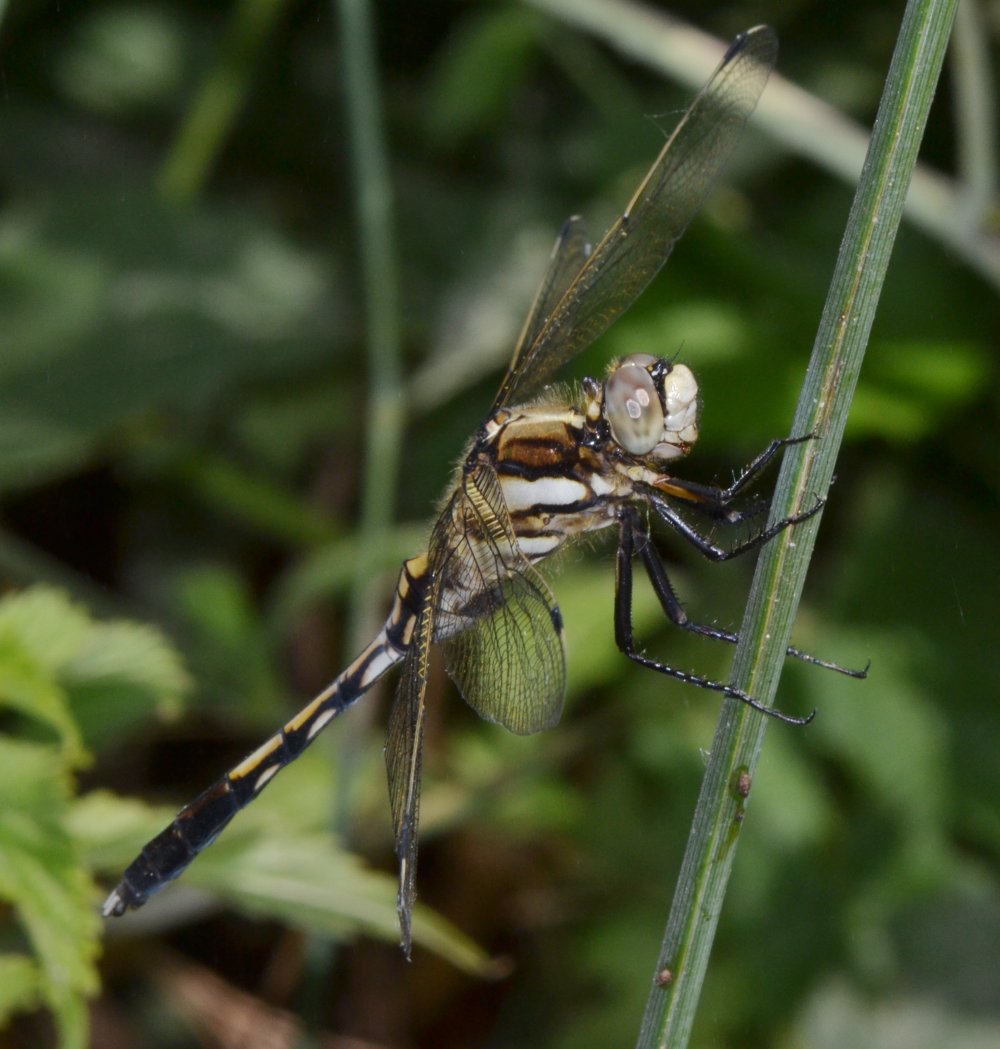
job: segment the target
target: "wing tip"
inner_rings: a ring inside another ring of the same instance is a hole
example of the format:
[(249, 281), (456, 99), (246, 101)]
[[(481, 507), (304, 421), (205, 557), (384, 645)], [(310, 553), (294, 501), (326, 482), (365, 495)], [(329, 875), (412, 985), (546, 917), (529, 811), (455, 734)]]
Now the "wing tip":
[(759, 63), (768, 67), (773, 67), (777, 59), (779, 46), (777, 34), (773, 28), (765, 24), (760, 24), (742, 32), (736, 36), (727, 49), (722, 62), (723, 67), (751, 48), (756, 52), (756, 56)]
[(405, 873), (401, 872), (401, 883), (397, 898), (397, 912), (400, 929), (400, 947), (407, 962), (412, 961), (412, 912), (414, 900), (407, 891), (405, 884)]

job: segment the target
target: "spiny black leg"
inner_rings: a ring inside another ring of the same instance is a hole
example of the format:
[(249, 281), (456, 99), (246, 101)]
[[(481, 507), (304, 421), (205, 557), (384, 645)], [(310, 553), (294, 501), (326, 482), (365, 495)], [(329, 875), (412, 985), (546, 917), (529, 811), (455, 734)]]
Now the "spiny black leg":
[(799, 436), (774, 439), (741, 470), (731, 485), (724, 489), (719, 489), (720, 499), (724, 504), (731, 500), (745, 487), (766, 469), (776, 454), (785, 447), (796, 445), (814, 439), (815, 434), (811, 433)]
[[(739, 633), (691, 621), (672, 587), (663, 564), (644, 523), (636, 511), (630, 507), (621, 513), (621, 526), (623, 533), (629, 531), (629, 536), (623, 535), (621, 542), (640, 556), (651, 584), (664, 612), (674, 624), (691, 633), (734, 644), (739, 642)], [(823, 668), (832, 670), (856, 678), (867, 677), (868, 665), (862, 670), (846, 667), (814, 656), (789, 645), (786, 649), (786, 656)]]
[[(748, 694), (731, 686), (660, 663), (637, 651), (635, 646), (632, 619), (632, 562), (635, 552), (636, 535), (627, 514), (622, 516), (616, 566), (615, 630), (617, 646), (627, 657), (640, 665), (698, 687), (708, 689), (739, 700), (757, 711), (789, 724), (802, 725), (809, 723), (815, 715), (815, 711), (805, 718), (795, 717), (761, 703)], [(666, 590), (674, 608), (681, 608), (667, 580)]]
[[(738, 639), (737, 635), (726, 630), (697, 623), (691, 620), (684, 609), (651, 542), (648, 529), (634, 508), (627, 507), (620, 516), (621, 535), (620, 539), (619, 556), (628, 556), (630, 561), (637, 553), (642, 560), (651, 584), (664, 612), (673, 624), (693, 633), (711, 638), (735, 643)], [(628, 597), (632, 598), (630, 584)]]
[(813, 438), (812, 434), (802, 436), (774, 439), (739, 472), (732, 484), (724, 488), (714, 485), (705, 485), (677, 478), (671, 478), (671, 486), (690, 492), (692, 505), (705, 512), (735, 523), (757, 514), (768, 507), (766, 501), (760, 501), (747, 511), (728, 511), (728, 504), (764, 471), (780, 450), (788, 446), (802, 443)]
[(686, 522), (679, 515), (661, 495), (650, 493), (648, 497), (658, 516), (710, 560), (720, 562), (746, 553), (756, 549), (790, 526), (805, 521), (820, 511), (825, 504), (825, 499), (817, 499), (815, 505), (809, 509), (782, 519), (748, 539), (741, 542), (728, 549), (718, 546)]
[(690, 506), (713, 518), (732, 524), (736, 524), (766, 512), (770, 504), (766, 499), (758, 499), (746, 509), (732, 509), (729, 504), (768, 467), (778, 452), (788, 446), (802, 443), (813, 438), (813, 433), (802, 436), (774, 439), (737, 474), (732, 484), (724, 488), (717, 485), (706, 485), (678, 478), (671, 478), (671, 487), (690, 493)]
[(731, 524), (736, 524), (766, 514), (770, 507), (769, 501), (765, 498), (757, 497), (745, 508), (734, 508), (729, 505), (727, 496), (714, 486), (701, 484), (678, 478), (670, 478), (670, 485), (673, 495), (684, 500), (686, 505), (711, 519)]

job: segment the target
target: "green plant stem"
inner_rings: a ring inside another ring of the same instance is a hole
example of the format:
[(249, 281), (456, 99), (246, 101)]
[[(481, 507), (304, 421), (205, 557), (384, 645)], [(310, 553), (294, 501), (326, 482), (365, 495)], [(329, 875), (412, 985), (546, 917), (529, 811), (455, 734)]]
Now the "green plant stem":
[[(352, 651), (368, 641), (378, 620), (377, 609), (385, 594), (376, 570), (383, 546), (390, 542), (404, 419), (401, 375), (396, 258), (393, 231), (393, 197), (385, 146), (371, 8), (368, 0), (336, 0), (332, 5), (339, 29), (355, 213), (358, 228), (366, 338), (368, 398), (364, 414), (366, 422), (362, 445), (365, 449), (356, 558), (352, 565), (348, 637)], [(360, 755), (358, 743), (374, 712), (374, 704), (368, 703), (342, 726), (335, 743), (338, 757), (338, 789), (332, 827), (339, 838), (346, 838), (353, 809), (351, 797)], [(314, 936), (307, 945), (308, 976), (303, 990), (311, 1012), (320, 1015), (337, 946)], [(318, 1039), (302, 1038), (299, 1046), (318, 1044)]]
[[(334, 6), (339, 20), (346, 106), (353, 171), (353, 191), (361, 257), (366, 339), (368, 395), (363, 446), (365, 450), (358, 529), (358, 557), (353, 566), (348, 637), (352, 653), (368, 640), (377, 627), (384, 588), (381, 575), (373, 571), (383, 547), (389, 542), (394, 510), (404, 420), (398, 310), (398, 282), (393, 231), (393, 197), (383, 131), (375, 45), (369, 0), (338, 0)], [(350, 810), (348, 785), (352, 780), (353, 758), (358, 750), (355, 735), (373, 714), (373, 704), (364, 705), (368, 713), (352, 720), (353, 728), (340, 736), (341, 789), (338, 822), (343, 830)]]
[(186, 115), (157, 180), (157, 189), (162, 198), (174, 204), (188, 204), (198, 197), (246, 96), (261, 51), (286, 0), (240, 0), (232, 11), (219, 60), (207, 75)]
[[(816, 439), (791, 448), (783, 461), (771, 513), (772, 521), (807, 508), (828, 490), (846, 420), (955, 13), (958, 0), (913, 0), (908, 4), (877, 117), (871, 144), (853, 203), (795, 419), (794, 433), (815, 433)], [(766, 719), (738, 702), (727, 700), (716, 732), (638, 1042), (639, 1049), (657, 1046), (679, 1049), (687, 1044), (762, 742)], [(732, 683), (767, 703), (772, 702), (819, 521), (818, 517), (784, 532), (767, 546), (759, 560), (734, 663)]]
[[(377, 550), (392, 521), (404, 420), (398, 310), (398, 283), (393, 227), (393, 196), (386, 155), (370, 7), (367, 0), (337, 0), (353, 173), (354, 198), (362, 265), (369, 397), (366, 410), (365, 455), (359, 527), (370, 548)], [(361, 564), (357, 574), (359, 594), (370, 584), (370, 574)]]

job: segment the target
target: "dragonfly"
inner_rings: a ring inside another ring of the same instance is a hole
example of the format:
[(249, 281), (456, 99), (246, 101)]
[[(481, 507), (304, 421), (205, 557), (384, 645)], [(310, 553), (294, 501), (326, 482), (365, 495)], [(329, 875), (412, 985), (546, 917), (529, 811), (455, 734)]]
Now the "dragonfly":
[[(698, 384), (688, 366), (653, 354), (637, 354), (613, 364), (605, 380), (584, 379), (575, 405), (544, 390), (554, 373), (596, 339), (632, 304), (657, 273), (711, 191), (739, 139), (777, 58), (777, 37), (769, 27), (759, 25), (734, 39), (718, 68), (687, 109), (620, 217), (592, 250), (582, 220), (575, 216), (565, 224), (492, 406), (461, 460), (425, 550), (402, 565), (389, 614), (377, 636), (334, 681), (269, 739), (178, 813), (170, 825), (144, 847), (105, 902), (104, 916), (120, 916), (178, 877), (240, 811), (329, 724), (395, 666), (402, 669), (389, 719), (385, 752), (399, 881), (398, 910), (403, 951), (410, 957), (416, 885), (417, 837), (428, 674), (432, 645), (442, 646), (447, 671), (468, 704), (484, 719), (522, 735), (554, 727), (561, 715), (566, 681), (562, 615), (536, 565), (581, 535), (618, 527), (614, 624), (617, 645), (628, 658), (652, 670), (735, 699), (784, 722), (805, 722), (761, 703), (738, 688), (653, 660), (637, 648), (631, 623), (634, 562), (641, 563), (668, 619), (688, 632), (735, 644), (738, 634), (689, 619), (652, 541), (650, 520), (660, 521), (712, 561), (720, 561), (749, 552), (819, 510), (822, 502), (760, 530), (730, 547), (721, 547), (682, 517), (679, 506), (733, 524), (761, 513), (761, 506), (741, 510), (733, 503), (786, 445), (809, 437), (775, 439), (726, 487), (697, 484), (667, 471), (691, 451), (698, 437), (700, 403)], [(789, 647), (787, 655), (857, 676), (864, 676)]]

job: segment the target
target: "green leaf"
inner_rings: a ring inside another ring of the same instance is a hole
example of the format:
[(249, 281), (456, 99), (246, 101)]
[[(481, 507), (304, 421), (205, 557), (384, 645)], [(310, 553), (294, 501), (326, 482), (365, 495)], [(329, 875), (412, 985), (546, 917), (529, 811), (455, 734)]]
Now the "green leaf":
[(159, 631), (146, 625), (123, 620), (94, 625), (75, 657), (66, 664), (64, 670), (71, 686), (119, 680), (149, 691), (161, 715), (176, 714), (180, 709), (179, 696), (190, 685), (187, 676), (175, 651), (167, 644)]
[[(15, 906), (15, 917), (38, 961), (37, 997), (53, 1012), (65, 1047), (84, 1046), (88, 1020), (83, 1000), (98, 989), (95, 962), (98, 951), (99, 920), (93, 905), (93, 888), (63, 822), (72, 786), (70, 776), (57, 747), (19, 741), (0, 736), (0, 882), (0, 898)], [(22, 1000), (27, 1003), (27, 960), (16, 970), (20, 975)]]
[[(205, 854), (192, 881), (222, 896), (249, 913), (279, 919), (313, 933), (321, 933), (342, 941), (364, 934), (398, 944), (400, 932), (396, 905), (397, 883), (396, 875), (368, 870), (358, 858), (338, 848), (328, 833), (291, 836), (269, 830), (266, 834), (247, 830)], [(492, 965), (484, 952), (446, 920), (418, 904), (414, 914), (414, 941), (466, 971), (486, 975)]]
[(90, 627), (87, 613), (58, 591), (47, 587), (37, 587), (0, 598), (0, 637), (15, 638), (28, 657), (45, 671), (56, 672), (77, 653), (84, 642)]
[(97, 622), (89, 618), (85, 610), (55, 588), (40, 586), (0, 598), (0, 702), (42, 722), (57, 733), (69, 763), (78, 767), (86, 758), (80, 733), (93, 742), (121, 730), (152, 707), (161, 718), (175, 717), (190, 681), (177, 655), (159, 632), (147, 625), (124, 621)]
[(324, 264), (252, 215), (212, 211), (183, 217), (129, 184), (79, 193), (59, 192), (44, 209), (34, 198), (9, 217), (0, 236), (0, 325), (5, 337), (0, 359), (0, 488), (31, 487), (88, 461), (97, 443), (112, 434), (119, 448), (124, 427), (140, 418), (148, 425), (153, 412), (175, 410), (190, 418), (212, 414), (221, 391), (248, 377), (282, 374), (329, 357), (329, 332), (343, 329), (331, 318), (331, 280)]
[(5, 636), (0, 630), (0, 705), (42, 723), (58, 737), (65, 761), (71, 766), (84, 765), (87, 759), (79, 729), (70, 709), (66, 693), (10, 636)]
[[(10, 914), (0, 931), (9, 941), (25, 941), (31, 952), (0, 957), (0, 1016), (41, 1005), (51, 1010), (65, 1047), (85, 1046), (88, 1027), (86, 998), (97, 991), (96, 961), (100, 924), (94, 905), (94, 887), (67, 819), (75, 786), (73, 772), (89, 759), (77, 713), (94, 717), (113, 695), (126, 696), (144, 710), (151, 705), (166, 713), (176, 711), (188, 680), (178, 658), (156, 630), (124, 621), (98, 622), (60, 591), (42, 586), (0, 598), (0, 706), (21, 716), (0, 739), (0, 898), (13, 906)], [(55, 742), (37, 740), (39, 726), (55, 738)], [(11, 732), (20, 727), (29, 738), (14, 738)]]
[(0, 705), (40, 722), (56, 734), (65, 761), (69, 767), (82, 765), (87, 759), (78, 726), (72, 714), (66, 689), (57, 679), (58, 670), (81, 648), (89, 628), (85, 614), (55, 590), (37, 588), (20, 594), (12, 594), (0, 599)]
[(39, 1002), (39, 992), (42, 975), (38, 967), (29, 959), (20, 955), (0, 955), (0, 1027), (15, 1013), (37, 1008)]

